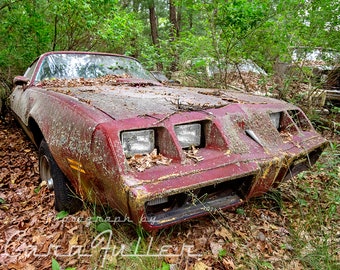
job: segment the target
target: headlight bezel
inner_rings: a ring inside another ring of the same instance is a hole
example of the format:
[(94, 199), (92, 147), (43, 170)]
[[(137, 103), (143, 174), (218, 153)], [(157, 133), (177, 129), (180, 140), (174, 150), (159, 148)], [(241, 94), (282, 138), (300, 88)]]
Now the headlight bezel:
[(129, 158), (137, 154), (141, 154), (141, 155), (150, 153), (155, 149), (156, 145), (155, 133), (154, 129), (141, 129), (139, 130), (130, 130), (122, 131), (120, 135), (121, 144), (123, 149), (123, 151), (126, 157)]
[(193, 123), (191, 123), (179, 124), (174, 126), (174, 130), (178, 141), (182, 148), (182, 149), (186, 149), (192, 147), (192, 146), (196, 147), (200, 147), (202, 144), (202, 139), (203, 135), (202, 128), (202, 124), (197, 122)]

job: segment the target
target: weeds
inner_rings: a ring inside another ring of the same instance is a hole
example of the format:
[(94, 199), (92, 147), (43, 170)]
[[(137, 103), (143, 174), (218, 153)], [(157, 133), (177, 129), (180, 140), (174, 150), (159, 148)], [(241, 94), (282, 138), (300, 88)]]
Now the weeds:
[(339, 269), (339, 245), (337, 237), (340, 228), (339, 221), (340, 193), (339, 189), (340, 181), (340, 173), (339, 168), (340, 160), (334, 157), (340, 155), (340, 149), (339, 145), (335, 143), (331, 143), (329, 148), (323, 154), (320, 161), (316, 165), (314, 170), (303, 175), (303, 180), (298, 186), (298, 198), (288, 213), (294, 221), (290, 228), (292, 234), (291, 241), (294, 251), (294, 255), (306, 269)]
[(127, 216), (123, 216), (112, 209), (104, 207), (100, 205), (96, 205), (86, 204), (86, 210), (91, 216), (89, 224), (92, 229), (92, 239), (97, 239), (91, 243), (91, 262), (93, 269), (152, 269), (165, 269), (166, 265), (162, 256), (156, 256), (159, 251), (157, 250), (158, 244), (158, 239), (152, 237), (140, 226), (133, 224)]

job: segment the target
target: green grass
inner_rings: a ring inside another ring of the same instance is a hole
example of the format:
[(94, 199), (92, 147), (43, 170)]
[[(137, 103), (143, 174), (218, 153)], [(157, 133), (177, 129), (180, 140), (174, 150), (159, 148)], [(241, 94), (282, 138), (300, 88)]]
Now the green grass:
[(320, 160), (315, 166), (313, 171), (300, 174), (297, 178), (298, 182), (297, 187), (296, 199), (293, 203), (294, 207), (287, 213), (292, 221), (291, 229), (291, 243), (294, 248), (294, 257), (307, 269), (340, 269), (339, 258), (339, 242), (337, 234), (340, 228), (340, 218), (339, 214), (340, 206), (340, 145), (332, 142), (329, 147), (323, 154)]

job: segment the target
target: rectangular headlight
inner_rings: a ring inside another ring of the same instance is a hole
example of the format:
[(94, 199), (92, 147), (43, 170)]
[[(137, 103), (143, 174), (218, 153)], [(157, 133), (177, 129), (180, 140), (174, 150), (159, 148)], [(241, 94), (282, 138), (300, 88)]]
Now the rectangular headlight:
[(177, 136), (177, 138), (182, 147), (183, 148), (187, 148), (191, 146), (199, 146), (201, 143), (201, 124), (196, 123), (194, 124), (175, 125), (175, 132)]
[(150, 129), (146, 129), (148, 130), (128, 131), (122, 132), (121, 137), (121, 141), (123, 148), (126, 157), (130, 157), (136, 154), (146, 154), (150, 153), (154, 150), (155, 146), (155, 141), (154, 130)]
[(276, 127), (277, 131), (280, 127), (281, 113), (282, 112), (279, 112), (275, 113), (270, 113), (270, 118), (273, 124)]

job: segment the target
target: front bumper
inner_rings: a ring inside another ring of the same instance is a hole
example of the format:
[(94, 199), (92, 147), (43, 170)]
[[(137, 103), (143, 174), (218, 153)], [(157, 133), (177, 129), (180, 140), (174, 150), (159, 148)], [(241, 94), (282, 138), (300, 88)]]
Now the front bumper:
[(214, 168), (206, 170), (196, 171), (190, 174), (177, 174), (159, 181), (153, 181), (136, 186), (130, 189), (129, 196), (129, 200), (130, 214), (134, 222), (139, 223), (147, 230), (151, 230), (158, 229), (196, 217), (215, 213), (224, 209), (236, 207), (253, 197), (261, 195), (280, 183), (313, 166), (328, 143), (321, 136), (302, 143), (298, 147), (294, 147), (279, 154), (271, 155), (250, 161), (239, 161)]

